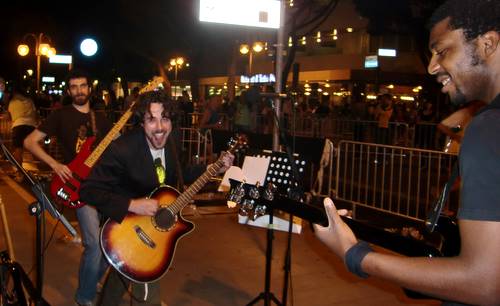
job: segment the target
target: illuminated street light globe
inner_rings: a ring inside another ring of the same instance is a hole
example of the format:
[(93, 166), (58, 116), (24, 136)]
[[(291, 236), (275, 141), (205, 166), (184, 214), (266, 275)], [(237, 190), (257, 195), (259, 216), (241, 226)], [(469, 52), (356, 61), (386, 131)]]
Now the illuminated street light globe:
[(84, 55), (89, 57), (95, 55), (98, 49), (98, 48), (97, 44), (95, 40), (90, 38), (87, 38), (82, 41), (80, 45), (80, 50), (82, 53)]
[(25, 44), (20, 44), (17, 49), (19, 55), (22, 56), (26, 56), (29, 52), (29, 47)]
[(40, 43), (39, 46), (39, 54), (46, 56), (48, 55), (51, 47), (49, 44), (45, 43)]
[(262, 51), (264, 48), (263, 43), (261, 42), (255, 42), (252, 47), (253, 50), (258, 53)]
[(242, 44), (241, 46), (240, 44), (240, 50), (239, 48), (240, 53), (244, 55), (248, 53), (250, 51), (250, 47), (246, 44)]

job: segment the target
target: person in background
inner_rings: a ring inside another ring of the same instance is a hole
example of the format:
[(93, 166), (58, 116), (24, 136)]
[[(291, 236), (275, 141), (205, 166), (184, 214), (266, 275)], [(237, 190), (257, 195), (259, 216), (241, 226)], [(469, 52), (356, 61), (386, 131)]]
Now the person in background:
[(387, 145), (392, 143), (390, 140), (389, 123), (393, 113), (392, 100), (392, 96), (389, 94), (384, 94), (380, 96), (379, 106), (378, 104), (375, 115), (378, 123), (377, 128), (378, 126), (377, 133), (377, 143)]
[(182, 95), (180, 98), (180, 109), (182, 110), (183, 116), (181, 119), (181, 121), (184, 127), (191, 127), (192, 123), (192, 114), (194, 111), (194, 103), (193, 103), (189, 94), (188, 91), (184, 90), (182, 91)]
[[(31, 153), (51, 167), (56, 175), (64, 182), (72, 176), (72, 170), (66, 165), (76, 157), (85, 142), (91, 136), (97, 136), (96, 145), (108, 132), (112, 126), (102, 113), (93, 111), (90, 107), (91, 83), (87, 73), (73, 68), (69, 73), (66, 82), (68, 95), (71, 99), (71, 104), (52, 112), (46, 120), (25, 139), (24, 145)], [(100, 217), (97, 211), (93, 206), (85, 205), (75, 210), (80, 229), (84, 249), (80, 263), (78, 287), (75, 296), (75, 300), (78, 305), (90, 306), (94, 304), (98, 282), (103, 275), (107, 266), (102, 254), (99, 243)], [(57, 136), (57, 142), (61, 145), (64, 159), (61, 163), (45, 152), (40, 143), (47, 136)]]
[(235, 131), (239, 133), (249, 133), (252, 131), (251, 107), (249, 100), (247, 100), (247, 92), (242, 92), (240, 96), (236, 98), (236, 109), (234, 117), (234, 121)]
[(366, 243), (359, 241), (345, 222), (339, 217), (347, 212), (336, 209), (331, 199), (326, 198), (324, 202), (330, 224), (326, 227), (315, 225), (316, 236), (344, 261), (349, 271), (361, 277), (373, 276), (392, 281), (406, 288), (447, 301), (442, 305), (500, 305), (500, 261), (498, 257), (500, 250), (500, 169), (500, 142), (498, 138), (500, 131), (500, 2), (495, 0), (448, 0), (435, 11), (430, 21), (431, 30), (429, 44), (432, 55), (427, 71), (442, 85), (442, 92), (448, 94), (454, 104), (461, 105), (474, 100), (487, 101), (488, 105), (475, 115), (465, 131), (459, 155), (459, 165), (462, 184), (461, 191), (461, 201), (457, 216), (460, 234), (460, 251), (457, 256), (449, 258), (427, 257), (406, 257), (376, 252)]
[[(25, 96), (25, 90), (18, 84), (14, 85), (11, 99), (8, 105), (8, 112), (10, 115), (12, 122), (11, 126), (12, 130), (13, 156), (22, 167), (24, 147), (23, 146), (24, 140), (36, 127), (38, 118), (36, 109), (33, 101), (29, 98)], [(15, 174), (15, 180), (19, 182), (23, 181), (23, 176), (21, 172), (17, 171)]]
[(138, 101), (137, 100), (139, 96), (139, 91), (140, 91), (139, 87), (134, 87), (131, 92), (131, 94), (126, 97), (124, 101), (123, 109), (124, 111), (128, 110), (134, 101)]
[(222, 124), (222, 119), (219, 113), (222, 102), (222, 97), (219, 95), (212, 95), (208, 100), (205, 106), (202, 116), (200, 120), (199, 127), (202, 131), (207, 131), (205, 130), (216, 128), (220, 128)]

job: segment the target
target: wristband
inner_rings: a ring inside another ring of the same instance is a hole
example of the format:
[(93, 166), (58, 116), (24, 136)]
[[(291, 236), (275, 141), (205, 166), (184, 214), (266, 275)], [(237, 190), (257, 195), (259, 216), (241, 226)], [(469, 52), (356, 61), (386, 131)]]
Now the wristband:
[(361, 263), (364, 258), (368, 253), (373, 251), (369, 244), (363, 241), (359, 241), (346, 252), (345, 257), (345, 263), (349, 271), (354, 274), (362, 278), (367, 278), (369, 275), (362, 270)]

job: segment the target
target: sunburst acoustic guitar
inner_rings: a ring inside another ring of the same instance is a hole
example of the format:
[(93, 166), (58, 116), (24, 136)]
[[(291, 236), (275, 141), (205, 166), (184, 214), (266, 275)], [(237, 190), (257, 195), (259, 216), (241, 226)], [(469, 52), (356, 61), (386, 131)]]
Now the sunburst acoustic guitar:
[[(158, 199), (160, 207), (154, 216), (143, 216), (129, 213), (121, 223), (108, 219), (102, 227), (100, 239), (102, 249), (107, 260), (117, 271), (130, 280), (141, 283), (152, 282), (162, 277), (167, 271), (173, 259), (178, 240), (189, 233), (194, 229), (194, 224), (184, 219), (181, 214), (182, 209), (189, 204), (194, 195), (208, 182), (210, 178), (216, 175), (223, 165), (222, 155), (218, 161), (211, 165), (206, 170), (184, 193), (180, 194), (175, 188), (165, 185), (161, 185), (150, 194), (149, 198)], [(246, 145), (246, 137), (241, 136), (230, 141), (228, 152), (232, 153)]]

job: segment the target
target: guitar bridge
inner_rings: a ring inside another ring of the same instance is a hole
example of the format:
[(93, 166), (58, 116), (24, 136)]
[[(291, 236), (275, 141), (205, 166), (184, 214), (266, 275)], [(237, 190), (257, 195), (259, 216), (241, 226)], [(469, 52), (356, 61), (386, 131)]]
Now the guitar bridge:
[(137, 225), (135, 225), (134, 228), (135, 231), (140, 240), (150, 248), (154, 249), (156, 246), (156, 245), (152, 239)]

